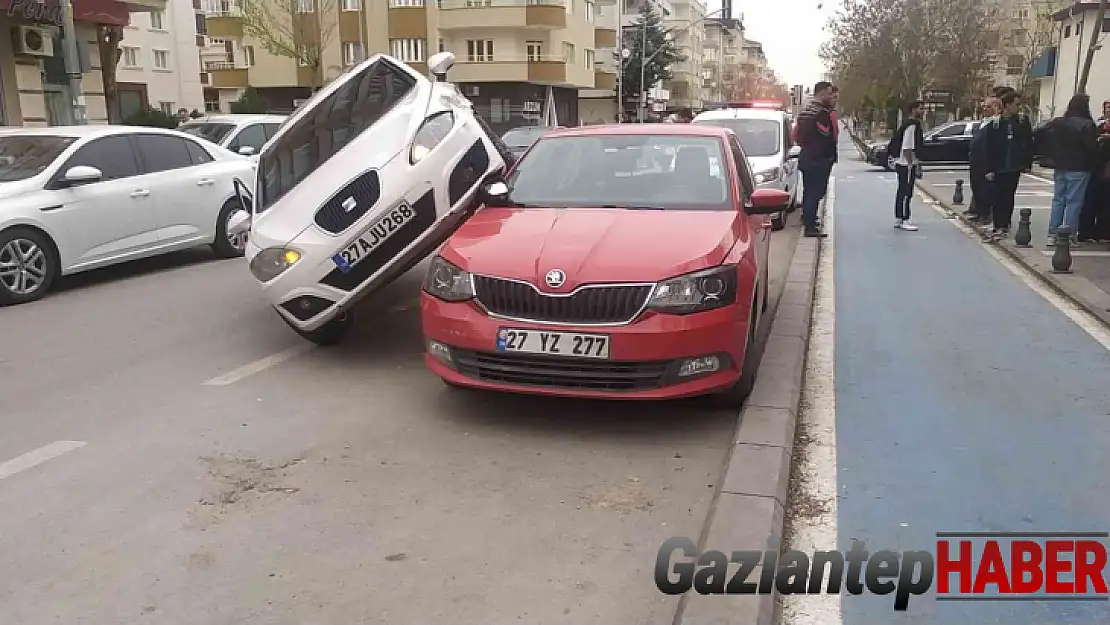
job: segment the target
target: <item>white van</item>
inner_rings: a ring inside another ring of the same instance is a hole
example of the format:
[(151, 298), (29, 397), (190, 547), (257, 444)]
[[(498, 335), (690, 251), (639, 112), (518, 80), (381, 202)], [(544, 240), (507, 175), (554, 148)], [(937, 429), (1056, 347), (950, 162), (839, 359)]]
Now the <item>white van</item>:
[[(748, 159), (757, 187), (778, 189), (791, 193), (791, 199), (786, 212), (793, 212), (801, 199), (798, 195), (799, 177), (797, 162), (801, 147), (793, 145), (790, 119), (784, 111), (774, 108), (745, 107), (706, 111), (696, 116), (692, 123), (713, 125), (729, 128), (737, 135)], [(773, 215), (773, 228), (780, 231), (785, 225), (784, 213)]]

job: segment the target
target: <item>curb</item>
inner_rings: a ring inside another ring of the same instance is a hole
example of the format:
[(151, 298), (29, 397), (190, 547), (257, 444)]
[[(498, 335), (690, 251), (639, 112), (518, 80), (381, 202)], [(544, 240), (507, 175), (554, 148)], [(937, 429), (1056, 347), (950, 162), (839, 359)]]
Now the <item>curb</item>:
[[(1110, 295), (1085, 278), (1074, 274), (1051, 274), (1051, 262), (1048, 257), (1044, 257), (1034, 248), (1023, 249), (1015, 247), (1008, 242), (993, 245), (1011, 259), (1036, 276), (1055, 292), (1095, 317), (1110, 328)], [(953, 208), (950, 202), (942, 199), (926, 187), (924, 181), (919, 180), (915, 183), (919, 190), (946, 210), (949, 214), (977, 232), (978, 231), (959, 210)]]
[[(754, 388), (740, 413), (732, 444), (718, 484), (718, 489), (698, 542), (699, 549), (750, 549), (779, 550), (783, 536), (788, 489), (791, 472), (796, 420), (800, 405), (809, 339), (820, 250), (819, 239), (801, 237), (797, 243), (774, 315)], [(781, 605), (777, 593), (765, 595), (700, 595), (691, 590), (683, 596), (676, 609), (673, 625), (773, 625), (780, 620)]]

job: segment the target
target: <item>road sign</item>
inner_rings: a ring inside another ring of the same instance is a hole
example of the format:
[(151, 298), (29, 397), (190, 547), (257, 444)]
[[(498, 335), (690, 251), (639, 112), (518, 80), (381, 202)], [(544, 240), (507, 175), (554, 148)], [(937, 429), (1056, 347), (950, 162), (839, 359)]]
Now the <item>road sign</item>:
[(922, 100), (928, 103), (946, 103), (951, 101), (952, 97), (952, 92), (948, 90), (939, 90), (932, 89), (922, 91)]

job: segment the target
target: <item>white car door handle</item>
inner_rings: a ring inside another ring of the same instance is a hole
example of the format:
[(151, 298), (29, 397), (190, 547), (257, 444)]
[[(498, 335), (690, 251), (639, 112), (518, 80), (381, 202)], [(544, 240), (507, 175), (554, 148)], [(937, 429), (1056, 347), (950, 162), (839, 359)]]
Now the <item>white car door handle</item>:
[(149, 190), (135, 190), (129, 195), (133, 198), (144, 197), (149, 196), (150, 192)]
[(211, 179), (207, 178), (203, 178), (199, 180), (196, 182), (197, 186), (209, 186), (213, 184), (215, 182)]

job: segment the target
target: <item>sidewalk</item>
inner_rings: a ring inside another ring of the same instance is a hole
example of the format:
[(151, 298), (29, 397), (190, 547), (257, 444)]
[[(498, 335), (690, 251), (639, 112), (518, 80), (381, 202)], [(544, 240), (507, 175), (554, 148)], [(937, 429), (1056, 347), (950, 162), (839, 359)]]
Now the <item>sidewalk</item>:
[[(1014, 220), (1010, 238), (996, 246), (1019, 263), (1034, 272), (1076, 303), (1110, 326), (1110, 245), (1086, 243), (1071, 249), (1073, 274), (1055, 274), (1051, 272), (1052, 248), (1046, 247), (1048, 221), (1051, 207), (1052, 187), (1051, 173), (1035, 168), (1034, 173), (1023, 175), (1017, 193)], [(917, 182), (918, 188), (939, 203), (956, 217), (966, 222), (963, 212), (968, 208), (971, 196), (967, 169), (926, 169), (923, 179)], [(1018, 248), (1013, 239), (1022, 208), (1031, 208), (1030, 228), (1032, 239), (1030, 248)], [(957, 180), (963, 180), (963, 203), (958, 205), (953, 202)]]

